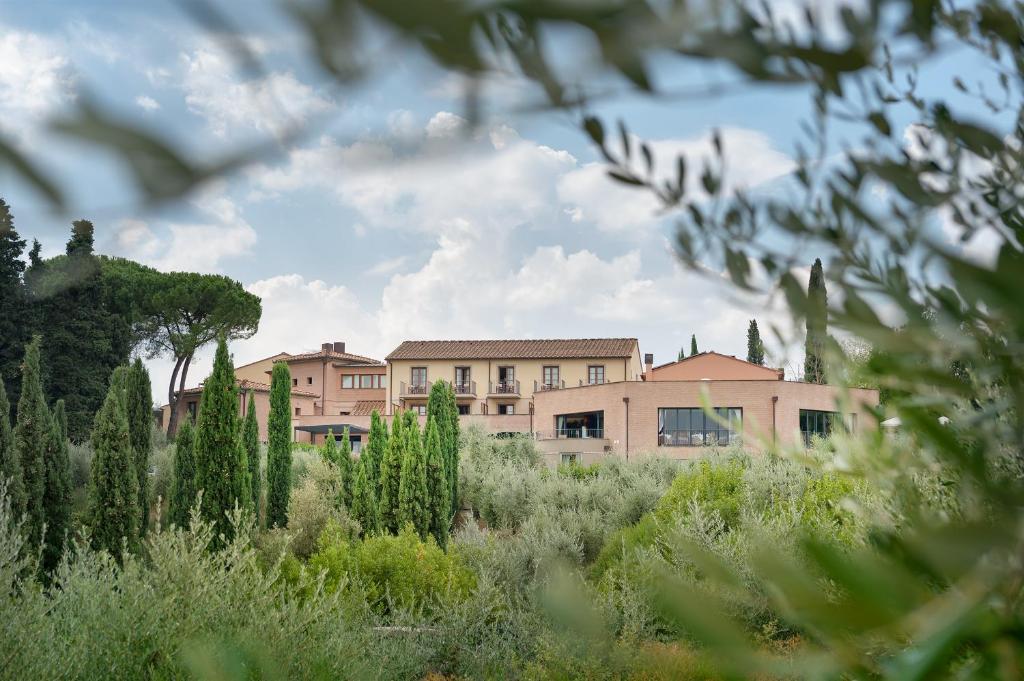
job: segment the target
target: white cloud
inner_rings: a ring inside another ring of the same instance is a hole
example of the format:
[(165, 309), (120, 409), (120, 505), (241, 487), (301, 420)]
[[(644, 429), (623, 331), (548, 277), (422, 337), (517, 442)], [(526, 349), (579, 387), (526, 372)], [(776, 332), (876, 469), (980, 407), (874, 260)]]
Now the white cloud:
[(50, 39), (34, 33), (10, 30), (0, 27), (0, 126), (25, 119), (38, 119), (52, 113), (73, 98), (73, 80), (68, 59), (60, 45)]
[(281, 134), (311, 115), (325, 111), (335, 106), (328, 98), (310, 86), (300, 81), (290, 72), (274, 71), (263, 79), (241, 80), (231, 59), (215, 46), (205, 45), (181, 56), (184, 72), (182, 84), (188, 109), (205, 119), (211, 131), (217, 136), (226, 137), (230, 132), (254, 130), (274, 134)]
[(408, 260), (408, 256), (404, 255), (383, 259), (367, 270), (367, 274), (374, 275), (384, 275), (393, 273), (403, 268)]
[(160, 109), (161, 105), (154, 98), (144, 95), (140, 95), (135, 98), (135, 104), (147, 112), (151, 112)]
[(80, 20), (74, 20), (69, 23), (66, 28), (69, 40), (74, 44), (76, 52), (83, 51), (94, 55), (109, 65), (120, 60), (122, 56), (121, 45), (125, 40), (124, 36), (117, 35), (100, 30), (88, 22)]
[(129, 218), (120, 222), (111, 248), (114, 253), (125, 256), (164, 271), (218, 272), (221, 260), (248, 254), (257, 241), (257, 234), (244, 218), (236, 204), (216, 187), (199, 195), (193, 202), (198, 211), (210, 220), (199, 222), (171, 222), (153, 227), (143, 221)]

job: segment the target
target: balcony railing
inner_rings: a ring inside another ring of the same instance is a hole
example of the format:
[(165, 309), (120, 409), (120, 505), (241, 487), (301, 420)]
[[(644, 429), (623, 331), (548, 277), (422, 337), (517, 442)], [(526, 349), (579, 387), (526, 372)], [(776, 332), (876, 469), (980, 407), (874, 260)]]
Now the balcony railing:
[(585, 385), (596, 385), (603, 384), (607, 382), (605, 379), (593, 380), (587, 380), (579, 379), (579, 386), (581, 387)]
[(475, 381), (467, 381), (459, 382), (457, 381), (452, 384), (456, 395), (476, 395), (476, 385)]
[(536, 439), (541, 440), (564, 439), (604, 439), (604, 433), (603, 428), (571, 427), (567, 428), (556, 429), (552, 431), (539, 431), (535, 433)]
[(408, 384), (404, 382), (400, 382), (400, 396), (425, 396), (430, 392), (431, 384), (430, 382), (424, 383), (416, 383)]
[(514, 380), (512, 381), (492, 381), (489, 385), (489, 394), (504, 395), (520, 395), (520, 384), (518, 380)]
[(563, 389), (565, 388), (565, 381), (560, 381), (552, 382), (534, 381), (534, 392)]

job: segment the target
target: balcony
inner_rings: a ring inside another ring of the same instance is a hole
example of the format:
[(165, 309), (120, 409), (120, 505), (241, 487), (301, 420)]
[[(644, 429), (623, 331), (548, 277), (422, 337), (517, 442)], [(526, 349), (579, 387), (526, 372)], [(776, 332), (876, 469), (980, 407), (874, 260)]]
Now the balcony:
[(552, 390), (563, 389), (565, 388), (565, 381), (559, 381), (546, 383), (541, 381), (534, 381), (534, 392), (540, 392)]
[(603, 384), (609, 382), (603, 379), (597, 380), (589, 380), (579, 379), (579, 386), (582, 387), (588, 385), (598, 385)]
[(539, 440), (582, 439), (604, 439), (604, 433), (603, 428), (599, 427), (592, 428), (582, 427), (568, 427), (557, 429), (552, 431), (536, 432), (535, 437)]
[(521, 394), (520, 389), (520, 383), (517, 379), (513, 381), (490, 381), (488, 394), (499, 396), (518, 396)]
[(457, 381), (452, 384), (456, 396), (476, 396), (476, 385), (475, 381), (463, 381), (461, 382)]
[(404, 382), (401, 382), (399, 396), (404, 398), (409, 397), (425, 397), (429, 394), (431, 387), (431, 383), (429, 382), (421, 384), (419, 383), (408, 384)]

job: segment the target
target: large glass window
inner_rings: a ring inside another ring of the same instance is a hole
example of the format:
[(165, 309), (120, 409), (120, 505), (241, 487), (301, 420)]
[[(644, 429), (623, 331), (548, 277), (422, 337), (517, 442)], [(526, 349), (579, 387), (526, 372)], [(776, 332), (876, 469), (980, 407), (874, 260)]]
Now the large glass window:
[(660, 446), (726, 446), (732, 443), (738, 443), (742, 434), (742, 409), (737, 407), (721, 408), (713, 409), (714, 415), (708, 414), (701, 408), (659, 408), (659, 429), (658, 433)]
[(805, 444), (809, 445), (812, 438), (816, 436), (821, 437), (828, 437), (836, 430), (852, 430), (856, 428), (856, 414), (851, 414), (850, 422), (844, 422), (842, 414), (837, 412), (801, 409), (799, 413), (800, 430)]
[(603, 411), (595, 411), (582, 413), (557, 415), (555, 420), (556, 428), (556, 438), (604, 438), (604, 433), (603, 429), (604, 417)]
[(360, 388), (369, 389), (373, 387), (374, 379), (374, 375), (364, 374), (360, 376)]

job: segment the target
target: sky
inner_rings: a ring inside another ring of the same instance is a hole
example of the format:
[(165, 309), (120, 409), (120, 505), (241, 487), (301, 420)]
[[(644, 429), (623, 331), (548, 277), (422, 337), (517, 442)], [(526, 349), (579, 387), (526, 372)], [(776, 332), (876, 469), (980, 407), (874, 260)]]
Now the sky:
[[(70, 214), (55, 214), (33, 190), (0, 173), (0, 193), (11, 206), (20, 235), (42, 242), (44, 257), (62, 252), (72, 219), (92, 219), (99, 253), (128, 257), (160, 269), (228, 274), (263, 300), (263, 315), (257, 335), (231, 346), (237, 365), (283, 351), (298, 353), (331, 341), (345, 341), (349, 351), (382, 359), (404, 339), (632, 337), (660, 363), (670, 361), (695, 333), (700, 348), (745, 357), (747, 322), (759, 319), (773, 365), (794, 368), (802, 362), (799, 344), (781, 345), (771, 338), (770, 325), (785, 326), (786, 316), (777, 301), (739, 299), (712, 268), (700, 275), (681, 268), (672, 251), (672, 221), (646, 193), (613, 183), (587, 139), (565, 114), (518, 112), (537, 95), (519, 81), (503, 80), (484, 85), (489, 111), (482, 125), (466, 134), (461, 80), (412, 51), (382, 48), (374, 53), (378, 76), (353, 88), (338, 88), (316, 70), (293, 23), (271, 3), (220, 2), (236, 19), (267, 72), (258, 78), (241, 71), (219, 42), (172, 2), (60, 1), (0, 2), (0, 131), (37, 157), (73, 191)], [(781, 191), (793, 166), (794, 144), (809, 104), (802, 93), (765, 87), (736, 91), (725, 97), (653, 102), (631, 95), (598, 104), (595, 111), (610, 120), (621, 117), (652, 145), (666, 165), (677, 151), (706, 155), (712, 130), (719, 129), (736, 185), (763, 192)], [(238, 149), (267, 135), (279, 137), (291, 122), (308, 123), (308, 134), (278, 146), (278, 153), (177, 203), (154, 209), (141, 207), (121, 167), (91, 149), (55, 140), (45, 121), (90, 98), (204, 157)], [(666, 83), (698, 86), (729, 81), (717, 68), (681, 71), (660, 69)], [(149, 359), (157, 403), (165, 402), (172, 361)], [(196, 356), (188, 383), (195, 386), (209, 371), (213, 347)], [(948, 88), (947, 77), (925, 73), (926, 87)], [(565, 36), (564, 54), (593, 49)]]

